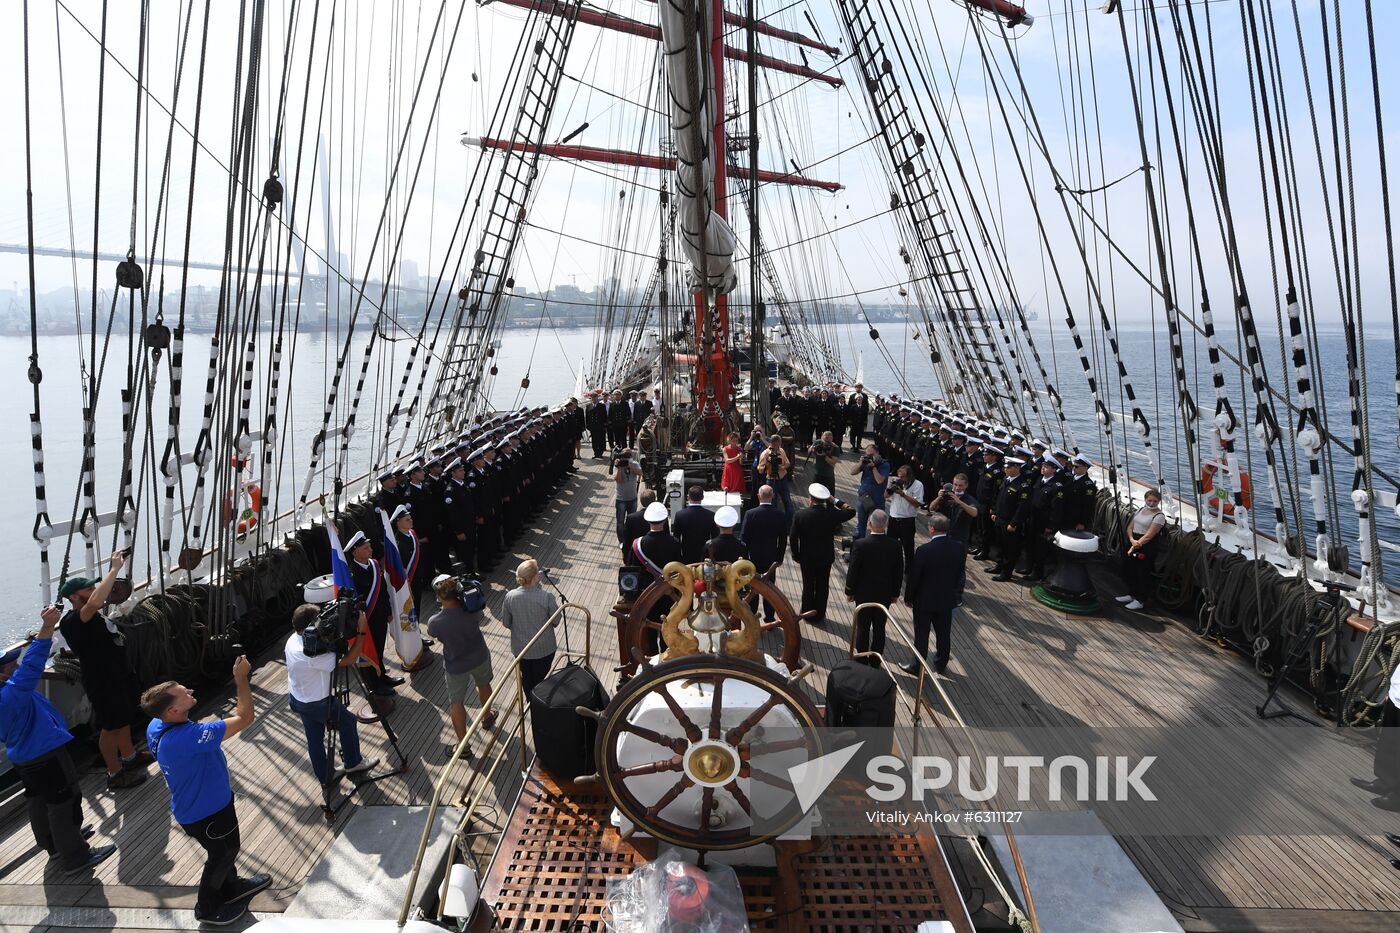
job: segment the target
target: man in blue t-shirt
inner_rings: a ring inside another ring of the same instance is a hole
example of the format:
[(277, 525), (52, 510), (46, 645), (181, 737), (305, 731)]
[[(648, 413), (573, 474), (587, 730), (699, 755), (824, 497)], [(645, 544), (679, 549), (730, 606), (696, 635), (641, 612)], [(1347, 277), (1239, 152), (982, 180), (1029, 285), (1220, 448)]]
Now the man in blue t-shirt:
[(171, 791), (171, 806), (176, 822), (207, 851), (207, 859), (200, 881), (195, 916), (202, 924), (225, 925), (240, 919), (246, 911), (246, 901), (272, 883), (269, 875), (261, 874), (240, 880), (233, 867), (241, 845), (238, 822), (222, 743), (247, 727), (255, 717), (249, 680), (250, 664), (243, 655), (234, 662), (233, 673), (236, 689), (236, 707), (233, 717), (211, 722), (191, 721), (189, 715), (196, 702), (193, 690), (171, 680), (150, 688), (141, 697), (141, 707), (153, 720), (147, 729), (147, 741)]
[(114, 843), (94, 848), (87, 844), (82, 826), (82, 805), (78, 774), (67, 747), (72, 738), (60, 713), (37, 689), (52, 645), (52, 637), (61, 617), (58, 606), (46, 606), (41, 614), (42, 626), (26, 650), (20, 646), (0, 655), (0, 738), (9, 759), (18, 772), (36, 842), (52, 856), (58, 856), (68, 871), (80, 871), (97, 865), (116, 851)]
[(851, 469), (850, 473), (861, 477), (858, 490), (857, 526), (854, 538), (858, 540), (866, 536), (868, 516), (876, 510), (885, 508), (886, 484), (890, 470), (887, 462), (880, 457), (878, 447), (873, 443), (868, 443), (865, 448), (863, 455), (857, 465)]

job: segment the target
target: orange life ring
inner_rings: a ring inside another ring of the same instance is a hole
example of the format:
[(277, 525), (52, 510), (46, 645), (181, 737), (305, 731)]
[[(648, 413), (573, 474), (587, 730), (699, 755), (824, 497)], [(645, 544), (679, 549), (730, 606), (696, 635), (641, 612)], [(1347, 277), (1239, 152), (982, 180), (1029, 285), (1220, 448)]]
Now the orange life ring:
[[(1224, 514), (1233, 514), (1235, 506), (1232, 496), (1224, 489), (1217, 490), (1214, 485), (1213, 477), (1217, 469), (1213, 464), (1206, 464), (1201, 471), (1201, 484), (1202, 490), (1206, 497), (1221, 500), (1221, 508)], [(1252, 508), (1252, 485), (1248, 472), (1241, 471), (1237, 475), (1240, 500), (1244, 508)]]
[(238, 515), (237, 534), (244, 535), (257, 526), (262, 506), (262, 498), (260, 486), (256, 483), (251, 482), (246, 484), (245, 491), (249, 502), (248, 506), (240, 510), (235, 509), (234, 497), (231, 492), (225, 495), (223, 506), (223, 517), (226, 524), (232, 521)]

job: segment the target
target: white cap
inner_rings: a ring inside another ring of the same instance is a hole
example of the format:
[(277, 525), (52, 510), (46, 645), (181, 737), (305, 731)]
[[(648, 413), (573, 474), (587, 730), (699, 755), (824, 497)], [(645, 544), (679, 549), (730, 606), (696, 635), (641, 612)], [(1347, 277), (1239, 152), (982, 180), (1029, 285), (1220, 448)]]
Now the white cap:
[(644, 519), (650, 523), (657, 523), (667, 521), (669, 513), (666, 506), (659, 502), (652, 502), (646, 509), (644, 513)]
[(814, 483), (808, 486), (809, 496), (814, 499), (828, 499), (832, 498), (832, 493), (827, 487), (819, 483)]
[(1023, 458), (1013, 456), (1011, 457), (1007, 457), (1003, 460), (1005, 465), (1011, 465), (1022, 466), (1025, 462)]
[(1054, 456), (1047, 454), (1042, 457), (1041, 467), (1050, 466), (1058, 470), (1063, 466)]
[(370, 543), (363, 531), (356, 531), (347, 541), (345, 545), (345, 551), (347, 554), (353, 551), (358, 547)]
[(715, 514), (715, 522), (718, 527), (723, 528), (731, 528), (736, 526), (739, 522), (739, 514), (736, 509), (731, 506), (722, 506)]

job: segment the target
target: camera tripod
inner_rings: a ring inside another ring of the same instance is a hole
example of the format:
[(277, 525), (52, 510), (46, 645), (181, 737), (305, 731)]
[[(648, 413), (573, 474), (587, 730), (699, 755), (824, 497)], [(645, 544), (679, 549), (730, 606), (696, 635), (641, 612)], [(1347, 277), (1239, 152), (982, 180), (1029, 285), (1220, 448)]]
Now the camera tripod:
[[(332, 675), (332, 689), (326, 700), (327, 710), (325, 737), (325, 757), (328, 779), (321, 785), (322, 797), (321, 811), (325, 819), (330, 822), (358, 790), (365, 786), (408, 771), (408, 763), (385, 711), (376, 710), (377, 717), (398, 760), (398, 766), (377, 774), (366, 772), (348, 774), (342, 769), (335, 768), (334, 763), (338, 760), (340, 716), (356, 717), (350, 705), (351, 695), (351, 668), (337, 664)], [(373, 696), (363, 682), (356, 676), (367, 702), (374, 708)], [(341, 779), (348, 776), (353, 785), (342, 794), (338, 791)], [(332, 713), (332, 704), (338, 700), (339, 710)]]

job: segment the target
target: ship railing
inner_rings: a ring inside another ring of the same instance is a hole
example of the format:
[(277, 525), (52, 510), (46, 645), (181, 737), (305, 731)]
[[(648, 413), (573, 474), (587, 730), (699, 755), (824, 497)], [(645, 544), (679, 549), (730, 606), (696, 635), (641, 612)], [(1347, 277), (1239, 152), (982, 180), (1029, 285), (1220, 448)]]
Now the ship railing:
[[(497, 706), (498, 712), (486, 751), (472, 758), (473, 769), (464, 788), (454, 801), (465, 806), (462, 817), (452, 832), (445, 858), (436, 914), (437, 921), (442, 919), (451, 869), (459, 845), (467, 852), (472, 844), (467, 835), (467, 828), (487, 791), (493, 789), (493, 777), (509, 755), (512, 741), (518, 743), (522, 775), (528, 774), (530, 750), (525, 727), (528, 700), (524, 693), (520, 663), (543, 635), (566, 623), (566, 612), (574, 609), (583, 614), (584, 649), (582, 654), (567, 649), (556, 652), (556, 662), (578, 660), (587, 665), (592, 661), (591, 639), (593, 614), (586, 606), (564, 601), (509, 663), (509, 670), (492, 685), (492, 702), (503, 690), (513, 688), (508, 701)], [(397, 922), (400, 929), (408, 922), (421, 869), (446, 791), (461, 765), (468, 764), (463, 758), (473, 739), (485, 726), (491, 707), (488, 701), (474, 716), (435, 783)]]
[[(921, 727), (925, 709), (933, 710), (925, 701), (925, 685), (931, 685), (941, 700), (948, 715), (962, 732), (973, 752), (971, 760), (984, 769), (987, 758), (978, 747), (976, 740), (954, 702), (902, 623), (896, 620), (889, 607), (877, 602), (864, 602), (854, 607), (848, 649), (849, 658), (858, 659), (872, 659), (883, 668), (889, 667), (883, 652), (857, 650), (858, 620), (864, 611), (879, 611), (885, 615), (887, 640), (891, 633), (911, 651), (919, 668), (916, 686), (912, 698), (908, 697), (898, 677), (892, 677), (901, 698), (910, 712), (914, 745), (909, 754), (917, 755)], [(1018, 844), (1008, 822), (998, 821), (1004, 835), (1015, 866), (1030, 926), (1036, 933), (1040, 930), (1030, 886), (1023, 864)], [(977, 840), (971, 838), (969, 847), (982, 862), (984, 870), (997, 886), (1004, 902), (1014, 908), (1016, 901), (1002, 885), (998, 874)], [(956, 742), (942, 723), (935, 719), (933, 723), (950, 745)], [(983, 773), (981, 786), (988, 786)]]

